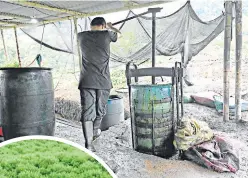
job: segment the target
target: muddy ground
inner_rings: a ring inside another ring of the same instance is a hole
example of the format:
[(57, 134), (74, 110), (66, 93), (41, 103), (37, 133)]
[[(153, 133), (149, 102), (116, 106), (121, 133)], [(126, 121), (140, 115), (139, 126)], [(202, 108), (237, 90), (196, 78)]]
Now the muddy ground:
[[(109, 128), (109, 130), (102, 132), (101, 136), (96, 140), (94, 144), (97, 150), (96, 154), (104, 160), (116, 173), (118, 177), (127, 178), (153, 177), (158, 178), (179, 178), (183, 176), (188, 178), (211, 177), (217, 177), (226, 178), (230, 177), (243, 178), (247, 178), (248, 168), (248, 140), (247, 129), (248, 125), (246, 121), (243, 121), (236, 124), (233, 120), (226, 123), (222, 122), (222, 116), (218, 116), (214, 109), (208, 108), (195, 104), (185, 104), (185, 115), (194, 117), (207, 122), (212, 129), (216, 132), (220, 132), (225, 133), (232, 138), (236, 139), (240, 148), (240, 169), (236, 174), (228, 173), (216, 173), (205, 168), (203, 168), (191, 162), (177, 160), (178, 156), (176, 155), (169, 160), (150, 155), (139, 153), (133, 150), (131, 146), (130, 123), (129, 119), (116, 126)], [(76, 122), (72, 123), (78, 127), (67, 126), (58, 122), (56, 125), (56, 132), (55, 136), (68, 139), (83, 145), (84, 144), (83, 135), (80, 123)]]
[[(178, 157), (176, 156), (169, 160), (150, 155), (139, 153), (131, 149), (130, 123), (129, 119), (113, 127), (106, 131), (102, 132), (101, 136), (96, 140), (95, 145), (97, 150), (96, 154), (104, 160), (116, 173), (119, 178), (145, 178), (149, 177), (160, 178), (205, 178), (217, 177), (224, 178), (248, 178), (248, 113), (244, 112), (242, 116), (242, 120), (237, 124), (232, 116), (227, 123), (223, 123), (223, 117), (217, 113), (215, 109), (195, 104), (184, 104), (184, 112), (185, 116), (190, 116), (208, 123), (211, 129), (215, 132), (220, 132), (224, 133), (238, 141), (237, 145), (240, 149), (240, 169), (236, 174), (228, 173), (217, 173), (197, 165), (191, 162), (176, 160)], [(191, 71), (195, 85), (191, 87), (184, 87), (184, 93), (193, 93), (207, 91), (212, 91), (223, 94), (223, 49), (214, 45), (210, 45), (194, 58), (189, 64), (189, 68)], [(71, 102), (67, 106), (66, 101), (61, 102), (57, 102), (57, 109), (64, 114), (64, 118), (71, 120), (78, 120), (80, 116), (79, 102), (80, 100), (77, 86), (72, 87), (69, 82), (73, 80), (73, 76), (63, 77), (59, 88), (56, 92), (55, 95)], [(75, 123), (77, 127), (66, 126), (60, 123), (56, 124), (56, 136), (68, 139), (74, 141), (83, 145), (84, 143), (82, 131), (78, 122)], [(242, 92), (247, 91), (248, 81), (248, 56), (243, 54), (242, 69)], [(235, 75), (235, 65), (234, 56), (232, 53), (231, 58), (230, 93), (234, 97)], [(173, 66), (175, 60), (179, 59), (179, 56), (175, 56), (170, 60), (164, 60), (159, 56), (157, 66)], [(123, 95), (126, 109), (129, 108), (127, 93)], [(113, 89), (112, 93), (116, 93)]]

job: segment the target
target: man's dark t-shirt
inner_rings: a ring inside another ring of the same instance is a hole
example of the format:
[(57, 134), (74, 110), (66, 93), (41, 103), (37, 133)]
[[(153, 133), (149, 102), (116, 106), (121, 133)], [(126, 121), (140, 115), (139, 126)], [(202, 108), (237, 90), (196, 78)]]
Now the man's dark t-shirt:
[(80, 43), (82, 55), (82, 70), (80, 76), (79, 89), (83, 88), (94, 89), (110, 89), (113, 87), (112, 86), (109, 69), (110, 47), (110, 43), (112, 42), (116, 42), (117, 40), (117, 33), (115, 32), (104, 30), (106, 31), (88, 31), (82, 32), (78, 34), (78, 39)]

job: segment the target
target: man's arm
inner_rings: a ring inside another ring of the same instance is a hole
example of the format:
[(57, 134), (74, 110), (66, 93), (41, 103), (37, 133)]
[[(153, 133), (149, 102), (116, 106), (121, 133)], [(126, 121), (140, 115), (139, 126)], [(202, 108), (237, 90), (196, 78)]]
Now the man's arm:
[(118, 34), (118, 38), (122, 37), (122, 35), (120, 31), (121, 30), (119, 30), (111, 25), (113, 24), (109, 22), (108, 24), (107, 22), (107, 29), (109, 29), (117, 33)]

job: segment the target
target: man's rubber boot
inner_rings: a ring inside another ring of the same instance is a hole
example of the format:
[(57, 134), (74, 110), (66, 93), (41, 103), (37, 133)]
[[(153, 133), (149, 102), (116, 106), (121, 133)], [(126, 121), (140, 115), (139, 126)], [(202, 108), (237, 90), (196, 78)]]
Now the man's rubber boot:
[(82, 123), (83, 128), (83, 132), (85, 139), (85, 148), (86, 148), (91, 151), (94, 152), (96, 152), (95, 148), (94, 148), (92, 143), (93, 141), (93, 122), (91, 121), (87, 121)]
[(93, 140), (94, 140), (98, 137), (100, 136), (101, 132), (100, 127), (102, 119), (96, 118), (94, 122), (93, 123)]
[(184, 68), (183, 71), (185, 72), (183, 74), (184, 78), (183, 76), (184, 82), (185, 82), (187, 86), (192, 86), (195, 84), (191, 81), (189, 71), (187, 68)]
[(93, 141), (97, 139), (100, 135), (101, 134), (101, 130), (99, 129), (94, 129), (94, 132)]

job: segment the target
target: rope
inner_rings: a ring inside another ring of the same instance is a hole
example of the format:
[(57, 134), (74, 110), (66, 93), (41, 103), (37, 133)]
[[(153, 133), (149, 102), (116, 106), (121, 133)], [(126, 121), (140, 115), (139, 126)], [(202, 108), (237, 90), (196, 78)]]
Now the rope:
[(78, 23), (79, 28), (80, 26), (81, 32), (83, 31), (81, 25), (79, 24)]
[[(43, 27), (42, 37), (41, 38), (41, 42), (43, 42), (44, 33), (45, 29), (45, 24)], [(30, 64), (25, 67), (27, 67), (31, 66), (37, 59), (37, 55), (36, 57)], [(42, 48), (42, 43), (40, 43), (40, 52)]]
[(66, 47), (67, 47), (68, 51), (74, 51), (70, 49), (63, 37), (62, 33), (58, 27), (54, 22), (53, 24), (56, 28), (56, 29), (60, 36), (62, 40)]
[[(43, 42), (44, 33), (45, 29), (45, 25), (44, 24), (43, 29), (41, 41), (42, 42)], [(42, 44), (41, 42), (40, 44), (40, 52), (42, 48)]]
[[(61, 75), (54, 89), (55, 92), (56, 90), (59, 85), (61, 79), (64, 73), (64, 72), (66, 69), (69, 59), (68, 57), (62, 73), (61, 74)], [(72, 34), (72, 27), (73, 29), (72, 25), (72, 21), (70, 19), (71, 29), (71, 38), (72, 52), (71, 54), (73, 55), (73, 60), (74, 60), (73, 45), (74, 36)], [(74, 69), (75, 71), (75, 68)]]
[(69, 58), (67, 58), (67, 60), (62, 73), (61, 74), (61, 75), (54, 89), (54, 92), (56, 90), (58, 86), (63, 75), (68, 63)]
[(42, 42), (39, 40), (35, 38), (29, 34), (27, 33), (22, 29), (21, 29), (23, 32), (24, 33), (32, 39), (38, 43), (41, 44), (46, 47), (56, 51), (63, 52), (71, 54), (74, 52), (70, 51), (69, 51), (57, 48), (47, 44), (47, 43)]
[[(73, 60), (74, 70), (73, 74), (74, 74), (76, 80), (78, 81), (78, 80), (75, 74), (76, 73), (75, 68), (75, 60), (73, 50), (74, 50), (73, 46), (74, 36), (73, 29), (72, 20), (70, 20), (71, 30), (71, 41)], [(60, 77), (54, 89), (54, 92), (56, 90), (58, 86), (63, 75), (68, 63), (69, 58), (68, 58), (65, 65), (63, 72), (62, 72)]]
[(35, 62), (36, 58), (35, 58), (30, 64), (25, 67), (28, 67), (30, 66)]

